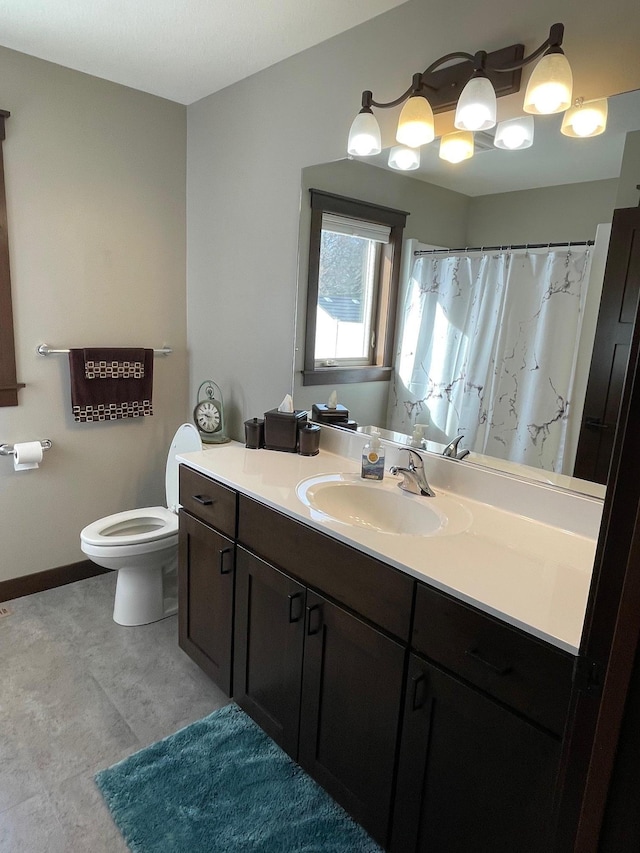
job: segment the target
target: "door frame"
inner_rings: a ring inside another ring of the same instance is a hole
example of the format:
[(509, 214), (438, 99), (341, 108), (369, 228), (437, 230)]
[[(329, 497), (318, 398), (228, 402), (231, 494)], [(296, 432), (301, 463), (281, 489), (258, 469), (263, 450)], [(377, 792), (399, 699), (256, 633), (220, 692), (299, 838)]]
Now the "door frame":
[[(640, 302), (636, 311), (603, 511), (567, 727), (565, 731), (556, 804), (557, 825), (555, 850), (559, 853), (596, 853), (633, 666), (640, 638), (640, 453), (637, 446), (640, 429)], [(640, 242), (640, 211), (636, 210), (638, 238)]]

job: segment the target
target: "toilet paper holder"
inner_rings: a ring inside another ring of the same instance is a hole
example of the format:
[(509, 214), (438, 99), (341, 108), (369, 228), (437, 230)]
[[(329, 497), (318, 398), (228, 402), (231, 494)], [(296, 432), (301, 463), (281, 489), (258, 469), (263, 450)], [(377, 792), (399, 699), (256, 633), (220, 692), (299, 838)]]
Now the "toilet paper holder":
[[(15, 454), (15, 450), (14, 445), (8, 444), (0, 444), (0, 455), (7, 456), (12, 456)], [(50, 439), (43, 439), (45, 440), (40, 440), (40, 444), (45, 451), (52, 447), (52, 443)]]

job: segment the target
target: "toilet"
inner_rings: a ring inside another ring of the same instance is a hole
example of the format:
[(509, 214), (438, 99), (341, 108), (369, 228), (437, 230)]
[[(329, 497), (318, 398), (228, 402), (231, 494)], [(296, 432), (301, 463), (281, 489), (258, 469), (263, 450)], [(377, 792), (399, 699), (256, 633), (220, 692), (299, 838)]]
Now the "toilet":
[(167, 506), (146, 507), (117, 513), (100, 519), (86, 526), (80, 534), (82, 552), (100, 567), (118, 571), (113, 617), (115, 622), (124, 626), (138, 626), (158, 621), (177, 612), (178, 498), (178, 463), (175, 455), (203, 449), (200, 437), (193, 424), (182, 424), (175, 433), (167, 457), (165, 482)]

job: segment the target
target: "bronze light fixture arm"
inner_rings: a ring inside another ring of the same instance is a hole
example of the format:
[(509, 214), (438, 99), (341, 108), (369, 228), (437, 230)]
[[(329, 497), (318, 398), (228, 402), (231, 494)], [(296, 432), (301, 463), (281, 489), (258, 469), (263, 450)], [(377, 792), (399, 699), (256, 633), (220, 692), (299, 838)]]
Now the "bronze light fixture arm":
[(520, 60), (516, 63), (490, 68), (496, 72), (508, 72), (520, 69), (531, 62), (536, 60), (545, 53), (561, 53), (563, 52), (561, 47), (564, 33), (564, 25), (561, 23), (556, 23), (551, 26), (549, 36), (546, 41), (530, 54)]
[[(491, 73), (511, 73), (520, 71), (525, 66), (537, 59), (545, 53), (562, 53), (562, 44), (565, 26), (561, 23), (556, 23), (551, 26), (548, 37), (539, 47), (526, 57), (518, 56), (516, 51), (516, 62), (496, 63), (494, 55), (481, 50), (473, 54), (461, 51), (451, 52), (434, 61), (421, 73), (414, 74), (411, 85), (397, 98), (388, 102), (379, 102), (374, 100), (372, 90), (362, 91), (362, 110), (370, 112), (372, 107), (383, 109), (393, 108), (402, 104), (410, 97), (415, 95), (461, 88), (473, 71), (480, 71)], [(436, 71), (455, 60), (462, 60), (446, 70), (448, 74), (447, 79), (439, 86)], [(448, 102), (440, 105), (439, 109), (434, 105), (436, 111), (452, 107), (452, 103)], [(464, 67), (468, 62), (472, 66), (468, 75)], [(511, 90), (517, 92), (519, 78)], [(505, 50), (512, 51), (520, 46), (514, 46)], [(504, 51), (497, 51), (498, 56)], [(457, 80), (451, 78), (457, 76)]]
[(387, 102), (377, 102), (373, 100), (373, 94), (369, 89), (362, 92), (362, 108), (371, 108), (372, 106), (383, 109), (396, 107), (403, 103), (412, 95), (419, 94), (426, 89), (433, 91), (437, 91), (437, 87), (432, 86), (425, 79), (441, 66), (455, 59), (460, 59), (474, 63), (474, 56), (465, 52), (453, 52), (440, 58), (427, 67), (424, 72), (414, 74), (412, 80), (412, 84), (403, 94), (393, 101)]

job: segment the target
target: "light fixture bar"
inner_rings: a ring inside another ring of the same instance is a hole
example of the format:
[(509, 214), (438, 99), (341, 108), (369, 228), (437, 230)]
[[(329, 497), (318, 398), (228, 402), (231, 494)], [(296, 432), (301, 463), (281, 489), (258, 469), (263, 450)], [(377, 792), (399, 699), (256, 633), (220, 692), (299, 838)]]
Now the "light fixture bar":
[[(474, 72), (474, 56), (469, 54), (469, 60), (432, 72), (429, 78), (429, 83), (435, 90), (428, 93), (429, 100), (435, 114), (455, 109), (460, 93)], [(497, 98), (519, 92), (523, 67), (513, 68), (507, 71), (496, 71), (507, 65), (517, 63), (524, 56), (524, 44), (515, 44), (487, 54), (484, 71), (493, 85)]]
[[(474, 55), (463, 52), (454, 52), (440, 58), (420, 74), (413, 75), (412, 85), (399, 97), (389, 102), (378, 102), (373, 99), (373, 94), (369, 89), (362, 92), (362, 107), (393, 108), (403, 103), (413, 94), (421, 92), (427, 97), (434, 113), (446, 112), (455, 108), (460, 93), (474, 72)], [(486, 74), (493, 84), (497, 98), (518, 92), (520, 88), (522, 66), (516, 67), (524, 55), (524, 44), (515, 44), (487, 54), (485, 69)], [(443, 68), (438, 67), (456, 59), (464, 60)]]

